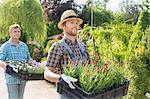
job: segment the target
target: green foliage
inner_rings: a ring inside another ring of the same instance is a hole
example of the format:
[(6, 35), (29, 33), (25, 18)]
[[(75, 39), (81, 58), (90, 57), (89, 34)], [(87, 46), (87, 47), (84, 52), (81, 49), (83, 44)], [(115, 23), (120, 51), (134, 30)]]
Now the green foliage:
[(131, 38), (129, 42), (128, 51), (127, 58), (132, 54), (134, 54), (134, 51), (132, 51), (136, 48), (139, 43), (141, 39), (142, 33), (143, 33), (141, 29), (141, 27), (139, 27), (136, 25), (132, 35), (131, 34)]
[(118, 24), (105, 24), (103, 27), (106, 29), (112, 30), (114, 36), (115, 35), (119, 40), (123, 41), (126, 46), (128, 46), (130, 38), (133, 33), (133, 28), (134, 28), (133, 24), (120, 23)]
[(94, 26), (99, 26), (104, 23), (109, 23), (113, 20), (113, 16), (111, 11), (104, 9), (100, 10), (96, 10), (96, 8), (93, 13), (94, 15)]
[(150, 12), (150, 1), (148, 0), (142, 0), (142, 4), (141, 8), (146, 11), (149, 12)]
[(118, 12), (114, 14), (114, 21), (113, 19), (112, 23), (117, 24), (124, 23), (128, 20), (127, 15), (126, 13), (120, 13)]
[(140, 41), (139, 42), (137, 45), (137, 47), (132, 50), (132, 54), (130, 54), (130, 57), (128, 59), (128, 64), (126, 64), (126, 65), (128, 72), (128, 76), (131, 81), (131, 83), (129, 89), (129, 96), (128, 94), (129, 99), (145, 99), (147, 98), (143, 95), (147, 92), (150, 92), (150, 85), (149, 87), (150, 81), (150, 77), (149, 79), (150, 75), (150, 38), (149, 40), (150, 32), (150, 28), (148, 28), (143, 32), (142, 32)]
[(12, 65), (14, 69), (18, 71), (19, 71), (19, 74), (20, 72), (23, 76), (23, 74), (27, 75), (28, 73), (28, 75), (33, 74), (43, 74), (45, 69), (44, 70), (44, 65), (39, 64), (41, 63), (36, 63), (40, 65), (37, 67), (33, 66), (32, 63), (16, 62), (14, 61), (7, 61), (7, 64), (11, 65), (11, 67)]
[(64, 73), (69, 76), (71, 76), (77, 78), (79, 81), (79, 85), (84, 91), (92, 93), (99, 92), (103, 92), (107, 90), (109, 88), (113, 86), (114, 87), (115, 87), (124, 83), (125, 79), (124, 76), (120, 70), (120, 69), (117, 68), (111, 65), (107, 67), (105, 66), (103, 66), (99, 64), (97, 64), (98, 66), (93, 65), (95, 64), (88, 64), (84, 66), (80, 65), (79, 64), (77, 69), (74, 69), (74, 65), (70, 65), (69, 63), (69, 67), (65, 67), (64, 69)]
[(85, 21), (89, 24), (90, 24), (91, 16), (91, 9), (87, 7), (84, 7), (81, 14), (79, 15), (82, 17), (84, 17), (84, 21)]
[(10, 38), (6, 37), (3, 37), (5, 38), (0, 38), (0, 46)]
[(129, 88), (128, 97), (130, 99), (146, 99), (145, 95), (144, 97), (145, 92), (149, 92), (150, 91), (150, 87), (148, 86), (150, 83), (150, 74), (149, 76), (150, 72), (145, 68), (145, 66), (142, 61), (141, 62), (140, 56), (135, 56), (137, 55), (133, 56), (132, 56), (129, 62), (128, 71), (129, 75), (128, 76), (131, 81)]
[(97, 3), (90, 6), (91, 5), (85, 5), (85, 6), (82, 11), (80, 15), (81, 16), (83, 17), (85, 21), (89, 24), (91, 24), (91, 9), (93, 12), (93, 20), (94, 22), (93, 21), (94, 24), (92, 25), (97, 26), (98, 26), (104, 23), (110, 23), (113, 19), (113, 13), (111, 11), (107, 10), (105, 10), (107, 9), (102, 7), (104, 6), (98, 5), (100, 3)]
[(40, 59), (44, 57), (43, 49), (41, 45), (37, 44), (37, 42), (33, 42), (28, 44), (30, 54), (33, 60), (35, 60), (39, 62), (42, 60)]
[(142, 10), (138, 19), (137, 26), (138, 24), (139, 28), (140, 26), (143, 31), (148, 27), (146, 26), (150, 25), (150, 12)]
[(150, 49), (150, 24), (149, 26), (145, 31), (143, 35), (141, 43), (145, 46), (146, 49)]
[(44, 50), (44, 54), (47, 55), (48, 53), (49, 48), (51, 47), (53, 43), (57, 42), (59, 40), (53, 39), (55, 40), (50, 40), (48, 41), (46, 46)]
[(150, 92), (150, 90), (148, 86), (146, 86), (150, 84), (149, 74), (149, 67), (150, 63), (149, 62), (150, 56), (149, 44), (150, 40), (148, 38), (150, 32), (149, 29), (145, 31), (145, 30), (148, 26), (150, 24), (149, 17), (149, 13), (143, 10), (140, 14), (138, 21), (134, 29), (133, 33), (129, 42), (128, 49), (126, 56), (126, 61), (128, 64), (125, 63), (126, 68), (128, 71), (128, 76), (131, 81), (130, 85), (129, 90), (128, 98), (131, 99), (145, 99), (147, 98), (143, 95), (147, 92)]
[(150, 21), (149, 17), (150, 13), (146, 12), (143, 10), (140, 14), (139, 19), (138, 17), (138, 21), (134, 29), (133, 33), (129, 42), (128, 51), (127, 57), (126, 57), (128, 60), (129, 55), (134, 54), (134, 51), (133, 51), (137, 46), (141, 40), (143, 32), (150, 23), (149, 19)]
[[(58, 24), (53, 21), (52, 21), (46, 24), (47, 29), (46, 30), (46, 36), (48, 37), (62, 33), (62, 30), (58, 29), (57, 25)], [(44, 52), (46, 56), (46, 53), (48, 53), (48, 48), (50, 48), (51, 44), (48, 44), (49, 41), (48, 38), (44, 40), (42, 44), (42, 48), (46, 49)], [(54, 43), (54, 42), (53, 41), (53, 43)], [(48, 45), (48, 46), (47, 47), (47, 45)]]
[(28, 73), (31, 74), (43, 74), (45, 70), (45, 66), (35, 67), (30, 66), (26, 67), (28, 68)]
[(122, 63), (123, 64), (127, 50), (127, 49), (129, 42), (130, 37), (133, 31), (132, 29), (133, 25), (123, 24), (117, 24), (119, 25), (111, 24), (106, 24), (106, 25), (102, 27), (98, 27), (94, 29), (92, 27), (88, 27), (88, 26), (83, 29), (80, 34), (81, 41), (85, 42), (85, 43), (87, 46), (90, 53), (91, 57), (95, 57), (96, 56), (95, 54), (94, 43), (92, 39), (96, 40), (95, 41), (96, 51), (99, 53), (100, 61), (106, 60), (109, 61), (115, 61), (120, 67)]
[(133, 1), (129, 0), (121, 0), (121, 1), (119, 5), (120, 10), (119, 8), (120, 12), (119, 10), (120, 14), (124, 15), (124, 19), (120, 19), (122, 20), (125, 20), (125, 22), (132, 23), (136, 23), (140, 12), (140, 5), (137, 1), (131, 0)]
[(26, 38), (25, 40), (34, 40), (32, 39), (40, 40), (46, 36), (44, 33), (45, 31), (45, 24), (43, 16), (42, 9), (40, 3), (36, 0), (3, 0), (3, 3), (1, 3), (0, 14), (0, 37), (8, 36), (8, 30), (9, 26), (13, 24), (13, 23), (17, 23), (21, 25), (22, 31), (22, 35), (27, 37)]
[(56, 23), (53, 21), (48, 24), (47, 25), (47, 37), (54, 36), (52, 35), (60, 34), (62, 31), (58, 29), (57, 24), (58, 23)]

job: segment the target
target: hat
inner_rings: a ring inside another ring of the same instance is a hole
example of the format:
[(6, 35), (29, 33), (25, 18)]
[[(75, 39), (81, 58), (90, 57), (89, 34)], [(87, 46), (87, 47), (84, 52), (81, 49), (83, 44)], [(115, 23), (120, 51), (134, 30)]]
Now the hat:
[(61, 29), (62, 29), (63, 26), (62, 26), (64, 22), (68, 21), (69, 20), (78, 20), (78, 25), (81, 25), (83, 22), (83, 20), (77, 16), (77, 15), (74, 10), (67, 10), (64, 12), (63, 13), (61, 16), (61, 18), (58, 24), (58, 28)]

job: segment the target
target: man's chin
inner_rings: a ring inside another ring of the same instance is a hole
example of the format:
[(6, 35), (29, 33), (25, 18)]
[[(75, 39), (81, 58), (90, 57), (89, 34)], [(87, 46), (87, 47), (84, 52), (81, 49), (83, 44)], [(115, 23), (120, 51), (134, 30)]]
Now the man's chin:
[(67, 33), (71, 36), (77, 36), (77, 33), (75, 33), (71, 32), (73, 33)]
[(16, 37), (13, 39), (19, 40), (20, 38), (21, 37)]
[(69, 34), (72, 36), (77, 36), (77, 34)]

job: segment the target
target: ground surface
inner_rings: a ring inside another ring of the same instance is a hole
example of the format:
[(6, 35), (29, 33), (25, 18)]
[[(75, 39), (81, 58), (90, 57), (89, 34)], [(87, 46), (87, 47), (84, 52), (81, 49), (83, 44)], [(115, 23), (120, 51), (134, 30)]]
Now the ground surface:
[[(40, 81), (36, 80), (38, 81), (28, 81), (26, 86), (25, 88), (24, 99), (58, 99), (58, 93), (56, 91), (56, 87), (53, 85), (49, 83), (44, 80), (38, 80)], [(7, 91), (5, 83), (4, 72), (4, 70), (0, 68), (0, 99), (8, 99), (7, 96)]]

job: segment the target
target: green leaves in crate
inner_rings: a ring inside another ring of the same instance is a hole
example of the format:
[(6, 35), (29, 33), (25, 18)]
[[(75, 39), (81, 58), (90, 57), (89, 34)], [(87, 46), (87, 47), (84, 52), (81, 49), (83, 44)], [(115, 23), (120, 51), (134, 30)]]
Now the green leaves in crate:
[[(8, 61), (6, 62), (21, 73), (24, 74), (43, 74), (44, 72), (44, 66), (42, 65), (37, 66), (39, 67), (33, 66), (31, 65), (33, 64), (30, 64), (22, 62)], [(40, 64), (40, 63), (39, 62), (39, 64)]]
[(81, 88), (87, 92), (93, 93), (98, 92), (103, 92), (110, 88), (110, 87), (114, 86), (118, 86), (122, 84), (125, 80), (124, 76), (121, 69), (119, 67), (115, 67), (111, 65), (108, 65), (107, 63), (102, 65), (98, 64), (87, 64), (84, 66), (83, 66), (80, 64), (77, 69), (75, 69), (73, 64), (71, 64), (67, 65), (71, 67), (69, 67), (65, 66), (64, 69), (64, 73), (69, 76), (74, 77), (78, 79), (78, 83)]
[(44, 66), (37, 67), (29, 66), (26, 68), (28, 69), (28, 73), (33, 74), (43, 74), (44, 72)]

